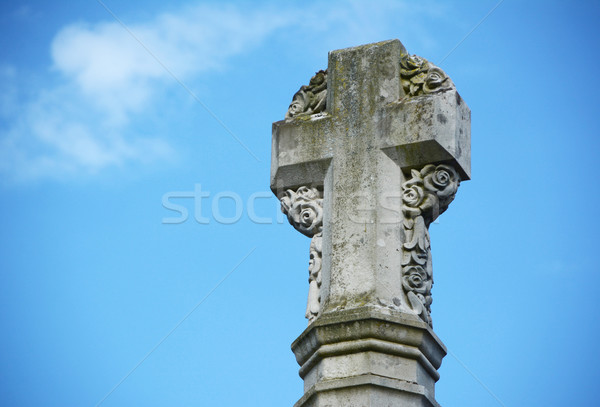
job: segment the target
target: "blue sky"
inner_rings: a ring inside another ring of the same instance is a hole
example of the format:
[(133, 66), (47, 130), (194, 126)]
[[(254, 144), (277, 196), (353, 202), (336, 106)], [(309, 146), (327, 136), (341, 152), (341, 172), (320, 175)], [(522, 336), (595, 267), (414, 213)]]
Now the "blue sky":
[[(596, 398), (600, 309), (595, 287), (599, 284), (598, 217), (592, 210), (600, 197), (594, 173), (598, 160), (600, 111), (594, 83), (598, 71), (600, 7), (594, 2), (503, 1), (470, 35), (466, 35), (497, 5), (497, 1), (274, 2), (103, 2), (139, 42), (98, 1), (4, 2), (0, 16), (0, 200), (2, 220), (0, 254), (0, 404), (8, 406), (195, 406), (202, 405), (291, 406), (303, 393), (290, 343), (304, 330), (309, 240), (283, 221), (269, 189), (271, 122), (282, 119), (294, 92), (327, 64), (327, 51), (398, 37), (408, 50), (442, 66), (472, 110), (472, 180), (461, 185), (456, 200), (431, 228), (435, 281), (432, 310), (435, 330), (451, 352), (442, 363), (436, 397), (443, 406), (543, 406), (590, 405)], [(162, 205), (165, 196), (188, 211), (186, 220)], [(209, 196), (194, 200), (196, 188)]]

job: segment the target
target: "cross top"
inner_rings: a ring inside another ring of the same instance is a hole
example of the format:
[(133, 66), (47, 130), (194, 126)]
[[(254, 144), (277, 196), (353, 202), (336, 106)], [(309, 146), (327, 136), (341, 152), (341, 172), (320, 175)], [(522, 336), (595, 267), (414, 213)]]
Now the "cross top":
[(450, 78), (440, 69), (422, 58), (409, 55), (398, 39), (330, 52), (327, 71), (320, 71), (296, 93), (284, 120), (273, 123), (271, 181), (271, 188), (281, 201), (283, 210), (294, 227), (311, 238), (309, 272), (309, 295), (306, 315), (310, 323), (327, 312), (370, 306), (392, 313), (397, 311), (413, 315), (430, 324), (431, 287), (433, 282), (428, 226), (451, 202), (461, 181), (470, 179), (470, 111), (457, 92)]

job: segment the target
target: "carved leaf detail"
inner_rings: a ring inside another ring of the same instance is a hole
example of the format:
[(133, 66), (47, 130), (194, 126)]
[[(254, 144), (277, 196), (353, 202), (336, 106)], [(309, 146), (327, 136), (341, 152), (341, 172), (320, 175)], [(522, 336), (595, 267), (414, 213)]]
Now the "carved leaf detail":
[(287, 215), (289, 223), (297, 230), (307, 236), (312, 238), (310, 246), (309, 277), (309, 290), (305, 317), (311, 322), (319, 315), (321, 306), (320, 304), (321, 300), (320, 290), (322, 279), (321, 275), (322, 263), (322, 239), (323, 217), (323, 204), (320, 191), (316, 188), (311, 188), (303, 186), (294, 191), (288, 189), (280, 199), (282, 212)]
[(320, 310), (320, 300), (321, 302), (320, 289), (322, 280), (321, 276), (322, 260), (322, 232), (312, 237), (310, 248), (309, 275), (309, 292), (305, 316), (310, 324), (319, 314)]

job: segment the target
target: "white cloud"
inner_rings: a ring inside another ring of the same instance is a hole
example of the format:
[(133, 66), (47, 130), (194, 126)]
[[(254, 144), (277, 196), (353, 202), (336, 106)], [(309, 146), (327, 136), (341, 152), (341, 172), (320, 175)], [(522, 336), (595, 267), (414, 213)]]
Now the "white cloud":
[(117, 22), (103, 22), (93, 25), (75, 24), (62, 28), (53, 39), (51, 49), (54, 71), (60, 74), (62, 83), (38, 91), (37, 96), (22, 102), (14, 84), (25, 82), (14, 67), (5, 66), (0, 71), (1, 83), (5, 84), (0, 102), (0, 115), (8, 125), (1, 129), (0, 150), (0, 174), (7, 178), (18, 181), (50, 177), (59, 178), (70, 174), (95, 173), (107, 167), (124, 165), (133, 161), (150, 161), (169, 157), (173, 153), (165, 139), (143, 135), (125, 135), (132, 115), (140, 114), (157, 100), (165, 84), (177, 86), (170, 75), (140, 43), (145, 45), (180, 80), (222, 67), (230, 57), (261, 43), (269, 33), (286, 23), (285, 19), (268, 11), (246, 13), (230, 6), (220, 7), (199, 6), (185, 9), (175, 14), (162, 14), (152, 21), (128, 26), (139, 42)]
[(55, 37), (52, 44), (54, 67), (66, 77), (73, 79), (84, 94), (111, 113), (113, 121), (124, 120), (130, 111), (139, 111), (152, 95), (153, 83), (159, 80), (174, 81), (167, 69), (180, 80), (185, 80), (191, 76), (221, 68), (230, 57), (249, 49), (262, 42), (272, 31), (291, 22), (281, 14), (265, 10), (246, 13), (231, 6), (214, 7), (201, 5), (183, 10), (176, 14), (162, 14), (152, 21), (128, 26), (129, 33), (117, 22), (105, 22), (90, 26), (78, 24), (65, 27)]
[(254, 5), (248, 10), (230, 5), (209, 6), (203, 5), (185, 7), (175, 12), (162, 14), (149, 21), (127, 24), (137, 40), (116, 21), (107, 21), (94, 24), (72, 24), (61, 29), (52, 40), (51, 51), (54, 72), (59, 74), (61, 82), (38, 91), (36, 96), (23, 100), (25, 92), (15, 88), (15, 83), (24, 84), (27, 78), (19, 78), (15, 67), (0, 67), (0, 89), (3, 93), (0, 102), (0, 116), (6, 124), (0, 127), (0, 175), (14, 179), (29, 179), (95, 173), (112, 166), (122, 166), (131, 162), (161, 160), (173, 153), (165, 139), (159, 135), (137, 134), (130, 124), (160, 100), (165, 87), (177, 85), (164, 65), (180, 80), (185, 81), (206, 72), (223, 68), (233, 56), (250, 51), (283, 28), (291, 47), (301, 45), (308, 47), (317, 42), (333, 48), (348, 40), (356, 43), (387, 38), (386, 33), (401, 18), (416, 30), (419, 23), (418, 14), (432, 16), (428, 8), (416, 10), (404, 3), (392, 1), (366, 5), (360, 2), (333, 4), (310, 3), (300, 8), (289, 6), (275, 10), (267, 6)]
[(0, 172), (10, 177), (11, 181), (27, 181), (42, 178), (59, 178), (67, 175), (95, 173), (106, 167), (123, 165), (130, 161), (144, 161), (148, 159), (166, 159), (173, 153), (166, 142), (156, 137), (145, 137), (139, 136), (126, 138), (120, 133), (121, 127), (103, 124), (101, 118), (101, 112), (93, 111), (74, 94), (73, 90), (68, 87), (61, 87), (42, 92), (38, 96), (36, 100), (28, 102), (19, 116), (5, 133), (0, 141)]

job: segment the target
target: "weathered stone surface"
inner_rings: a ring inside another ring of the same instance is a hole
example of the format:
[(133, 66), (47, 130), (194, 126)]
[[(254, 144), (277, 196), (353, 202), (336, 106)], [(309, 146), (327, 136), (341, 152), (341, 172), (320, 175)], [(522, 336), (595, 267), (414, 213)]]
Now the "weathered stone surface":
[(317, 75), (295, 95), (285, 120), (273, 123), (271, 189), (282, 201), (282, 208), (293, 226), (311, 238), (310, 289), (306, 315), (310, 325), (293, 345), (305, 384), (305, 394), (297, 406), (342, 406), (437, 405), (434, 398), (434, 383), (438, 379), (437, 370), (445, 353), (444, 347), (431, 330), (430, 303), (433, 280), (428, 225), (449, 206), (461, 182), (470, 178), (470, 111), (445, 73), (424, 59), (409, 55), (399, 41), (393, 40), (330, 52), (327, 71)]
[(380, 114), (378, 133), (382, 139), (381, 148), (387, 154), (405, 171), (423, 166), (428, 163), (441, 162), (452, 164), (460, 174), (462, 180), (469, 180), (471, 175), (470, 158), (470, 110), (455, 89), (438, 94), (404, 99), (388, 105)]
[[(414, 401), (414, 405), (436, 405), (434, 394), (434, 384), (439, 378), (437, 371), (447, 350), (428, 325), (411, 314), (393, 313), (383, 314), (380, 309), (369, 307), (324, 314), (308, 327), (291, 346), (300, 365), (300, 375), (304, 380), (305, 396), (297, 405), (323, 406), (328, 405), (342, 406), (387, 405), (376, 402), (361, 404), (355, 399), (349, 404), (327, 404), (326, 400), (332, 397), (339, 398), (341, 393), (346, 393), (355, 398), (357, 388), (368, 388), (369, 398), (378, 397), (388, 400), (392, 390), (401, 391), (402, 396), (396, 396), (391, 399), (404, 400), (407, 396)], [(336, 396), (330, 394), (335, 390)]]

